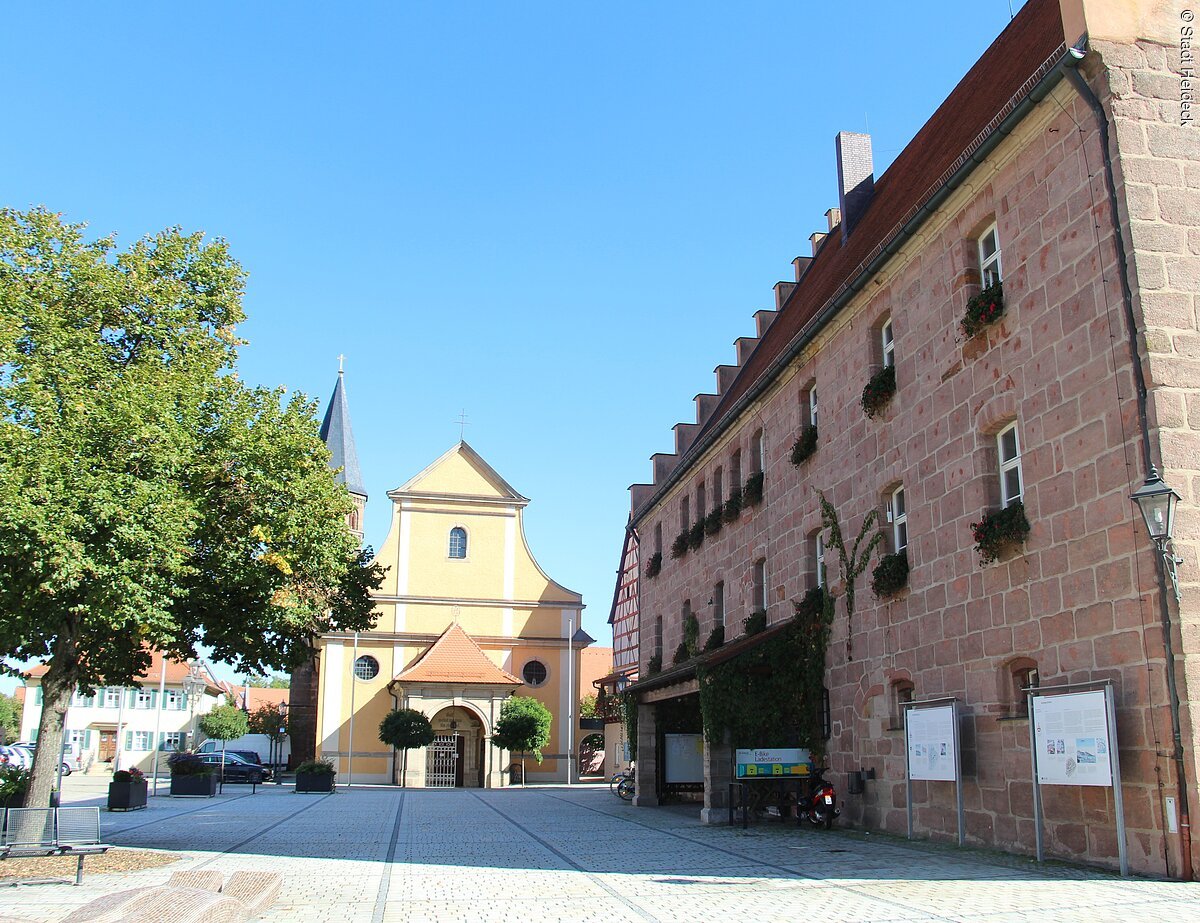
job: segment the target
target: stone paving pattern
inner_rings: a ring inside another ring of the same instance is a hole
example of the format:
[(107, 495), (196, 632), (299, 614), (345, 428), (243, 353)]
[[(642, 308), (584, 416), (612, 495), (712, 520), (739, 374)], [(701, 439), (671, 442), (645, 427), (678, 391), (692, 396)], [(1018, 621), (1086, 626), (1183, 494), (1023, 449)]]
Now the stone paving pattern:
[[(55, 921), (98, 895), (137, 886), (164, 884), (174, 870), (192, 869), (280, 871), (286, 877), (280, 900), (261, 921), (380, 923), (391, 921), (663, 921), (744, 918), (837, 921), (1122, 921), (1132, 918), (1200, 919), (1200, 885), (1142, 879), (1124, 880), (1104, 872), (1059, 865), (1037, 866), (1028, 859), (843, 830), (828, 832), (771, 822), (748, 830), (699, 824), (694, 808), (634, 809), (600, 788), (552, 786), (487, 791), (360, 788), (331, 795), (297, 795), (288, 787), (250, 790), (232, 785), (225, 795), (211, 800), (155, 798), (147, 810), (126, 814), (102, 813), (104, 839), (116, 845), (172, 850), (186, 859), (167, 867), (125, 874), (87, 875), (82, 888), (45, 884), (6, 891), (2, 912), (24, 920)], [(96, 782), (82, 779), (65, 793), (72, 803), (100, 803)]]

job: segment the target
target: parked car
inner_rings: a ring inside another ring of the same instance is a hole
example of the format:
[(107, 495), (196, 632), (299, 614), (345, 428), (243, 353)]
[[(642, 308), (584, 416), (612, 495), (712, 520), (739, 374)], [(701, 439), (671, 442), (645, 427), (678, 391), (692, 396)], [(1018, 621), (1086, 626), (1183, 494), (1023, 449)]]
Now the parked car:
[[(27, 743), (17, 743), (9, 746), (0, 746), (0, 764), (9, 764), (28, 769), (32, 767), (36, 745)], [(62, 775), (66, 776), (71, 774), (73, 768), (65, 761), (61, 763)]]
[[(226, 751), (223, 782), (249, 782), (262, 783), (268, 781), (272, 778), (269, 770), (230, 751)], [(218, 767), (221, 765), (221, 752), (213, 753), (197, 753), (198, 758), (204, 763)]]
[[(224, 751), (227, 755), (234, 754), (245, 760), (256, 765), (262, 765), (262, 761), (260, 756), (256, 751), (240, 749), (228, 749)], [(222, 752), (220, 742), (212, 740), (206, 740), (200, 747), (197, 752), (203, 754), (208, 754), (212, 753), (219, 754)]]

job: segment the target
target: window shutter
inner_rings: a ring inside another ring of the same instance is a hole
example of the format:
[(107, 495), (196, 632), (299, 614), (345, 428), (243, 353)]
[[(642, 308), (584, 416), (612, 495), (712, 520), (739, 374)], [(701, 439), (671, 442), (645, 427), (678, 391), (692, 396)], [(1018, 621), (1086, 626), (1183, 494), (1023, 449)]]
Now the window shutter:
[(43, 703), (43, 690), (40, 684), (36, 687), (35, 700), (35, 704), (39, 704), (39, 705)]
[(126, 692), (126, 708), (136, 708), (136, 702), (137, 690), (133, 689), (128, 689)]
[(133, 731), (126, 731), (125, 744), (125, 750), (132, 750)]
[(179, 710), (186, 710), (188, 705), (188, 697), (187, 693), (180, 693), (177, 699), (177, 706)]
[(84, 735), (83, 744), (85, 749), (90, 749), (92, 742), (92, 730), (88, 729), (84, 731)]

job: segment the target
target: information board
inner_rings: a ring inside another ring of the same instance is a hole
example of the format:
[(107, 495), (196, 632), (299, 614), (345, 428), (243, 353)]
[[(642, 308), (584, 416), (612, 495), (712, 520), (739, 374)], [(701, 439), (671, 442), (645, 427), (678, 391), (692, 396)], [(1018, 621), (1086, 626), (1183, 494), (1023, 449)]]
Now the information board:
[(703, 783), (704, 779), (703, 764), (703, 737), (699, 734), (665, 734), (663, 779), (666, 784)]
[(1106, 697), (1103, 689), (1076, 693), (1049, 695), (1034, 695), (1032, 699), (1034, 739), (1038, 783), (1045, 785), (1069, 785), (1112, 786), (1112, 778)]
[(957, 755), (955, 751), (956, 738), (954, 725), (956, 710), (952, 703), (942, 706), (932, 706), (907, 709), (905, 713), (908, 767), (910, 780), (939, 781), (957, 781)]
[(736, 749), (735, 754), (736, 779), (802, 778), (809, 776), (811, 771), (811, 754), (809, 750), (797, 748), (767, 748), (763, 749)]

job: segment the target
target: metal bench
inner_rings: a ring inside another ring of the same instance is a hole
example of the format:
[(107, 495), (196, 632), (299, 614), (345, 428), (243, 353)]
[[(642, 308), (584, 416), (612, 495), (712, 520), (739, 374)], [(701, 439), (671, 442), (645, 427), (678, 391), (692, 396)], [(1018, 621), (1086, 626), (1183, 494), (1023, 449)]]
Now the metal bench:
[[(10, 808), (5, 812), (3, 837), (0, 847), (0, 859), (57, 856), (73, 856), (78, 859), (74, 885), (82, 884), (84, 856), (105, 853), (111, 846), (100, 841), (100, 820), (98, 807)], [(22, 883), (58, 882), (67, 880), (55, 878), (14, 881), (13, 884)]]

